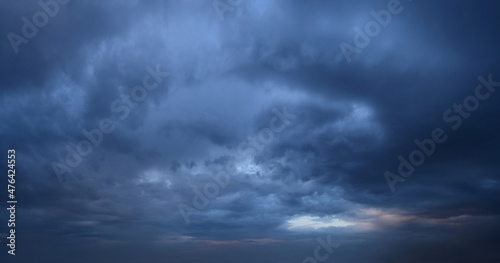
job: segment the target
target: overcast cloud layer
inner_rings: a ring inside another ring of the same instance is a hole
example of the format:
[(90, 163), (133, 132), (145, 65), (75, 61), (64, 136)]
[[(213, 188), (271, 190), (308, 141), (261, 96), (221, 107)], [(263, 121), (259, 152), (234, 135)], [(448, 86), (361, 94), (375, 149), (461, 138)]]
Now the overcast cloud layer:
[[(57, 10), (31, 39), (23, 37), (23, 16), (33, 22), (33, 15), (44, 9), (34, 1), (4, 1), (0, 9), (1, 54), (0, 75), (0, 148), (7, 160), (7, 149), (16, 149), (17, 191), (16, 257), (7, 254), (6, 239), (2, 237), (0, 262), (253, 262), (267, 263), (312, 262), (319, 238), (339, 243), (325, 262), (409, 262), (499, 262), (500, 149), (500, 91), (492, 92), (500, 80), (500, 22), (498, 1), (400, 1), (400, 12), (391, 16), (391, 21), (362, 48), (346, 57), (340, 45), (344, 42), (355, 48), (356, 27), (364, 31), (368, 22), (375, 20), (370, 11), (387, 10), (388, 1), (265, 0), (219, 1), (114, 1), (59, 1)], [(411, 151), (419, 149), (415, 142), (431, 138), (442, 130), (443, 143), (434, 142), (435, 149), (407, 178), (398, 173), (399, 156), (409, 161)], [(68, 155), (93, 129), (99, 129), (103, 119), (111, 121), (114, 128), (76, 165), (70, 166)], [(145, 81), (157, 88), (135, 88), (136, 94), (147, 94), (139, 101), (123, 102), (136, 86), (144, 86)], [(8, 211), (1, 208), (0, 233), (7, 233)], [(12, 46), (9, 31), (27, 40)], [(0, 189), (7, 189), (7, 178), (0, 180)], [(468, 103), (460, 114), (454, 104), (463, 104)]]

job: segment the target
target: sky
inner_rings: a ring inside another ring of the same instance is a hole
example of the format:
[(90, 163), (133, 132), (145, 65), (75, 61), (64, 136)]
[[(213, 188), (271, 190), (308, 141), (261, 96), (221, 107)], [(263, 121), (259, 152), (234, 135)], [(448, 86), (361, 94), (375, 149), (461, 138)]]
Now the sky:
[[(500, 262), (498, 250), (500, 243), (500, 137), (500, 90), (500, 66), (498, 1), (355, 0), (351, 1), (300, 0), (205, 0), (149, 1), (127, 0), (91, 1), (63, 0), (18, 1), (4, 0), (0, 2), (0, 58), (0, 148), (6, 160), (8, 149), (15, 149), (16, 228), (8, 227), (8, 167), (3, 164), (0, 188), (4, 190), (0, 212), (0, 262), (85, 262), (310, 263), (325, 262), (396, 263)], [(8, 246), (11, 228), (15, 230), (15, 255)]]

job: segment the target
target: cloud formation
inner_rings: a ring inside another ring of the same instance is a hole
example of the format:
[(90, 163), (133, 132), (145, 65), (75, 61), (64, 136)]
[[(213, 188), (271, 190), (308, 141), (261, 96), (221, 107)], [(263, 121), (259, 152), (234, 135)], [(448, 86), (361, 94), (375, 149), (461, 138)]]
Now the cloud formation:
[[(0, 88), (1, 150), (16, 148), (19, 236), (19, 254), (6, 262), (110, 262), (300, 262), (313, 254), (318, 238), (330, 237), (341, 245), (327, 259), (337, 262), (457, 262), (497, 262), (499, 206), (498, 132), (499, 93), (493, 91), (470, 117), (463, 117), (460, 129), (450, 131), (443, 121), (443, 112), (475, 92), (480, 75), (500, 83), (499, 66), (498, 3), (466, 1), (399, 1), (404, 11), (397, 14), (361, 52), (351, 55), (349, 64), (339, 46), (343, 41), (353, 45), (357, 30), (375, 19), (371, 13), (387, 9), (389, 1), (242, 1), (221, 17), (211, 1), (58, 1), (42, 0), (42, 4), (59, 3), (47, 11), (37, 3), (13, 1), (0, 3), (0, 27), (5, 40), (1, 42)], [(398, 156), (415, 150), (414, 141), (429, 138), (433, 128), (447, 129), (447, 140), (393, 193), (387, 183), (383, 172), (399, 167)], [(105, 117), (113, 121), (114, 127), (79, 165), (54, 172), (53, 162), (67, 164), (68, 147), (76, 150), (80, 141), (90, 139), (83, 133), (99, 127)], [(202, 193), (218, 172), (231, 168), (230, 181), (206, 206), (192, 214), (187, 225), (178, 205), (193, 205), (193, 198)], [(280, 132), (272, 132), (272, 141), (262, 130), (273, 130), (270, 121), (284, 108), (296, 117)], [(48, 14), (46, 25), (37, 26), (38, 33), (28, 39), (22, 29), (41, 9)], [(139, 102), (125, 115), (123, 94)], [(13, 46), (9, 37), (11, 32), (30, 40)], [(167, 76), (160, 82), (151, 71), (158, 65)], [(153, 85), (155, 79), (159, 87), (144, 94), (138, 86)], [(251, 145), (256, 138), (255, 152), (242, 151), (240, 144)]]

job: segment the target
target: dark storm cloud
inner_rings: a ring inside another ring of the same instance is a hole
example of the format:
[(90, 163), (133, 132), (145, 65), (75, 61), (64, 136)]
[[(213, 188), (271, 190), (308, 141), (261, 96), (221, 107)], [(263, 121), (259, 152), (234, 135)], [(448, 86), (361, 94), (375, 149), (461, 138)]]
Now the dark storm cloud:
[[(499, 217), (498, 144), (498, 94), (494, 93), (453, 132), (442, 113), (475, 92), (477, 77), (492, 74), (494, 81), (500, 81), (496, 11), (500, 7), (495, 2), (449, 1), (430, 3), (423, 1), (400, 1), (404, 9), (348, 64), (338, 45), (343, 42), (354, 44), (355, 30), (373, 19), (369, 11), (386, 9), (388, 1), (244, 1), (225, 14), (222, 22), (210, 1), (73, 1), (61, 6), (59, 12), (15, 53), (6, 36), (2, 42), (1, 91), (2, 149), (16, 147), (18, 176), (19, 256), (12, 261), (64, 261), (79, 262), (140, 261), (257, 262), (300, 262), (313, 255), (317, 237), (331, 236), (342, 245), (330, 257), (337, 262), (469, 262), (481, 254), (483, 262), (494, 262), (499, 233), (494, 226)], [(429, 138), (433, 129), (444, 128), (449, 138), (392, 194), (383, 176), (385, 171), (397, 171), (398, 155), (406, 156), (416, 148), (413, 140)], [(116, 126), (80, 165), (63, 175), (64, 183), (60, 183), (50, 164), (65, 161), (68, 145), (72, 147), (85, 138), (81, 131), (95, 129), (103, 118), (113, 118)], [(148, 68), (158, 65), (171, 75), (122, 121), (110, 105), (142, 82)], [(190, 225), (186, 225), (178, 204), (193, 206), (193, 198), (230, 164), (237, 168), (228, 185), (205, 207), (190, 216)], [(35, 2), (3, 2), (0, 14), (0, 32), (21, 34), (23, 16), (30, 18), (41, 9)], [(297, 116), (254, 155), (244, 155), (238, 148), (270, 125), (275, 107)]]

